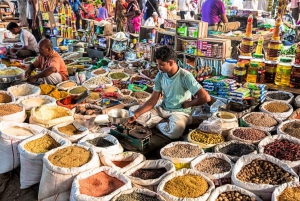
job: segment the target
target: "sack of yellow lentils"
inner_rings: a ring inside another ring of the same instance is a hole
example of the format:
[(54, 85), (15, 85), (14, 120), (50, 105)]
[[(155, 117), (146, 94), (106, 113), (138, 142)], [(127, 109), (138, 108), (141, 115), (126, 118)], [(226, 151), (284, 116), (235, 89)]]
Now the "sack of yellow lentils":
[(284, 201), (288, 200), (293, 201), (291, 200), (295, 201), (299, 200), (300, 187), (300, 183), (296, 183), (296, 182), (294, 183), (284, 184), (276, 188), (275, 189), (272, 194), (272, 200), (270, 201)]
[(36, 135), (26, 139), (19, 144), (18, 148), (20, 155), (20, 161), (21, 165), (20, 178), (21, 189), (27, 188), (37, 183), (39, 183), (42, 175), (42, 171), (43, 163), (42, 159), (45, 153), (52, 149), (65, 145), (70, 145), (71, 143), (69, 140), (65, 139), (54, 133), (50, 131), (46, 130), (46, 133)]
[(75, 121), (69, 121), (57, 125), (52, 128), (52, 131), (69, 140), (72, 142), (77, 142), (84, 137), (89, 134), (89, 130), (88, 129), (77, 122)]
[(100, 166), (100, 162), (98, 154), (91, 148), (81, 145), (71, 145), (67, 146), (64, 146), (53, 149), (45, 154), (43, 158), (43, 169), (39, 189), (38, 199), (40, 200), (71, 190), (72, 184), (73, 179), (80, 173)]
[(187, 201), (192, 201), (207, 200), (212, 192), (215, 188), (213, 182), (207, 177), (203, 174), (195, 170), (187, 169), (185, 168), (170, 174), (161, 181), (157, 189), (158, 194), (162, 195), (166, 200), (171, 201), (176, 201), (180, 200)]

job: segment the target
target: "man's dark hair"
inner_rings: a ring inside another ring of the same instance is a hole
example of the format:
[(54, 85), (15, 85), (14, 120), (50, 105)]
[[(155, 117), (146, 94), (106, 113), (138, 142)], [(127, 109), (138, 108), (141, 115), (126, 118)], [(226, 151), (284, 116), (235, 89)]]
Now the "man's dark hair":
[(15, 28), (18, 28), (19, 27), (17, 23), (14, 22), (10, 22), (7, 26), (7, 30), (11, 30)]
[(177, 55), (173, 48), (172, 48), (168, 46), (165, 46), (158, 48), (155, 53), (155, 59), (158, 59), (164, 61), (162, 62), (167, 62), (171, 60), (175, 61), (176, 63), (177, 59)]
[(103, 8), (106, 4), (104, 1), (102, 4), (102, 6)]

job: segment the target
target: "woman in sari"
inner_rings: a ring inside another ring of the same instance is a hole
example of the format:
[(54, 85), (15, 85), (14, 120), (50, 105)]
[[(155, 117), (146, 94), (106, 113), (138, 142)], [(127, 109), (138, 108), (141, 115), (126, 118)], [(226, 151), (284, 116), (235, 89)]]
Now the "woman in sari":
[(124, 28), (126, 24), (126, 20), (125, 13), (128, 5), (126, 1), (125, 3), (125, 0), (117, 0), (116, 3), (115, 16), (115, 20), (117, 27), (117, 32), (124, 32), (125, 30)]
[(132, 22), (132, 21), (135, 16), (135, 10), (139, 10), (139, 6), (136, 0), (129, 0), (129, 2), (126, 12), (125, 16), (127, 17), (126, 31), (130, 33), (135, 33), (134, 26)]

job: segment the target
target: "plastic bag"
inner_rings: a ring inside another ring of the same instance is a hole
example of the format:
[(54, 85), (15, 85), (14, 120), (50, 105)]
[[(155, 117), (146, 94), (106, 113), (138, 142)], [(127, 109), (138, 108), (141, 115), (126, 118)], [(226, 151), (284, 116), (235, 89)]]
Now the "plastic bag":
[(210, 119), (206, 121), (204, 121), (199, 125), (199, 129), (204, 132), (210, 133), (221, 134), (222, 132), (222, 123), (220, 119)]

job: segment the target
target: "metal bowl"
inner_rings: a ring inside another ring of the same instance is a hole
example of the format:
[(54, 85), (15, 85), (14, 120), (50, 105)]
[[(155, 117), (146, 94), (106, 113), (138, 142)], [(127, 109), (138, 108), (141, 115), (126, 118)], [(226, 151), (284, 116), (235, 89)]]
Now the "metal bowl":
[(124, 109), (112, 109), (107, 112), (107, 113), (109, 121), (113, 124), (123, 124), (127, 122), (130, 117), (129, 111), (128, 111)]
[(9, 87), (14, 85), (16, 81), (16, 77), (8, 77), (4, 78), (0, 78), (0, 90), (5, 90)]

